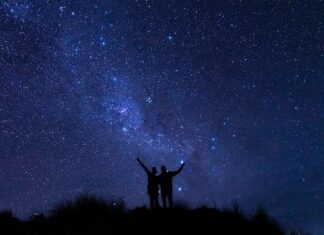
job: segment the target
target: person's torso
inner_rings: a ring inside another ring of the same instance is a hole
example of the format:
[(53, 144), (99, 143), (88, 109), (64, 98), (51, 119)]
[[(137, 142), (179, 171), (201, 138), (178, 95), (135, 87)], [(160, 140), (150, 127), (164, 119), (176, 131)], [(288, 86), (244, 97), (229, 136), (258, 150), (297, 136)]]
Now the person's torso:
[(172, 173), (166, 172), (168, 173), (163, 173), (159, 176), (160, 180), (160, 183), (162, 187), (168, 188), (172, 187), (172, 178), (173, 178), (171, 174)]
[(148, 175), (148, 187), (151, 188), (158, 188), (158, 176), (151, 173), (151, 174)]

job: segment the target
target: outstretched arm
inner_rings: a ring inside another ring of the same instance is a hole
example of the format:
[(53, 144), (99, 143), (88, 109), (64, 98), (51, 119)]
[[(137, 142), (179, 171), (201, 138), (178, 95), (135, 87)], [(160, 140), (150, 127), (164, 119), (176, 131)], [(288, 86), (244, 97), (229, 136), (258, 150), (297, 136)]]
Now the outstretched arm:
[(148, 169), (142, 162), (138, 157), (137, 160), (139, 163), (143, 168), (148, 175), (150, 172)]
[(178, 170), (172, 172), (172, 176), (175, 176), (179, 174), (182, 170), (185, 164), (184, 161), (179, 168), (178, 169)]

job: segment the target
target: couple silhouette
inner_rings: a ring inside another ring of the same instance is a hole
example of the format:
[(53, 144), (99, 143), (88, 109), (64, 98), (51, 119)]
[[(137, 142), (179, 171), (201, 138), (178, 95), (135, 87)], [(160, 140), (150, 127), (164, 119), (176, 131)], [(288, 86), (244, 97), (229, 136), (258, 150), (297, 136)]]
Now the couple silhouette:
[(159, 208), (159, 187), (160, 185), (163, 208), (167, 208), (167, 199), (169, 204), (169, 208), (173, 208), (173, 188), (172, 181), (173, 177), (179, 174), (182, 170), (185, 164), (184, 161), (181, 165), (176, 171), (168, 171), (166, 167), (163, 164), (161, 167), (161, 173), (159, 176), (157, 173), (157, 168), (153, 166), (151, 171), (146, 167), (140, 159), (141, 158), (137, 158), (137, 160), (141, 166), (142, 166), (146, 173), (148, 178), (147, 191), (150, 201), (150, 208), (152, 209)]

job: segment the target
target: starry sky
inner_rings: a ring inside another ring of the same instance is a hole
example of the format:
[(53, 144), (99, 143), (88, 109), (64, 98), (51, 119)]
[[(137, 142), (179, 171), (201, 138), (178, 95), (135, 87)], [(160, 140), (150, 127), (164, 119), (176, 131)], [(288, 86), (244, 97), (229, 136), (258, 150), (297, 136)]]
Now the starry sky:
[(228, 208), (235, 200), (248, 214), (261, 204), (286, 226), (321, 234), (324, 229), (324, 151), (322, 141), (324, 137), (323, 123), (324, 111), (324, 50), (323, 19), (324, 5), (321, 0), (280, 1), (156, 0), (86, 0), (82, 1), (44, 0), (1, 0), (0, 8), (0, 209), (11, 208), (19, 217), (26, 217), (34, 212), (47, 211), (57, 203), (85, 193), (95, 194), (104, 198), (122, 198), (129, 207), (140, 206), (147, 202), (145, 173), (135, 160), (138, 156), (150, 167), (164, 165), (173, 170), (179, 167), (181, 161), (187, 161), (184, 171), (174, 179), (175, 198), (194, 206), (202, 204)]

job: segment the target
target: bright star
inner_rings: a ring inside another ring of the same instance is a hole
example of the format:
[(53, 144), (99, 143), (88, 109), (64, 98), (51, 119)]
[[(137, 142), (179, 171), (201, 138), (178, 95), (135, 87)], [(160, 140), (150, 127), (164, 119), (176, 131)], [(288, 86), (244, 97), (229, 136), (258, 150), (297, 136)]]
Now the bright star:
[(127, 112), (127, 108), (121, 108), (119, 112), (122, 114), (125, 114)]
[(147, 103), (151, 104), (152, 102), (152, 98), (151, 97), (147, 97), (146, 100)]

